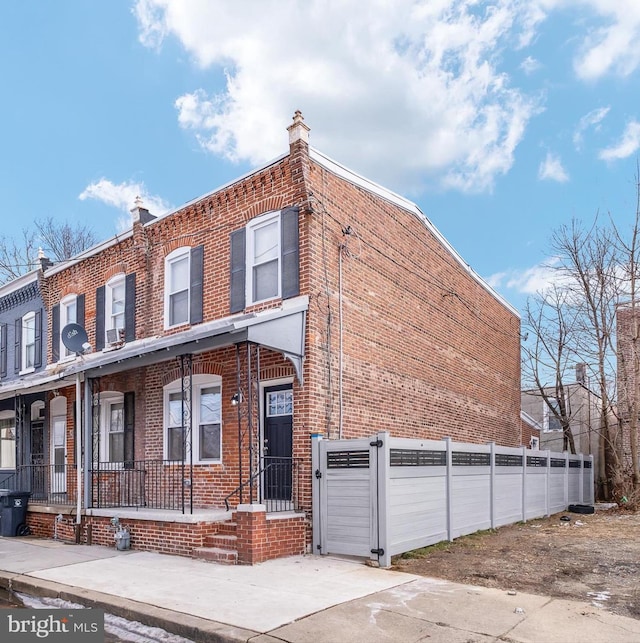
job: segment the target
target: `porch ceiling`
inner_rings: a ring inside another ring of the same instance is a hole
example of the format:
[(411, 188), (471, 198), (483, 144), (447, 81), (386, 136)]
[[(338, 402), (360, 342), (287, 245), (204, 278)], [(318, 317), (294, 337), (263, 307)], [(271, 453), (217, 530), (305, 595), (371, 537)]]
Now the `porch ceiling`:
[(97, 377), (161, 362), (185, 354), (194, 354), (243, 342), (249, 341), (280, 352), (293, 363), (298, 379), (302, 384), (302, 367), (304, 356), (306, 312), (308, 308), (308, 296), (301, 296), (284, 302), (279, 308), (231, 317), (198, 325), (182, 332), (166, 336), (147, 338), (130, 342), (119, 348), (78, 356), (70, 363), (58, 363), (51, 366), (44, 373), (32, 375), (0, 385), (0, 399), (5, 399), (16, 394), (56, 389), (66, 380), (71, 384), (78, 373), (86, 377)]

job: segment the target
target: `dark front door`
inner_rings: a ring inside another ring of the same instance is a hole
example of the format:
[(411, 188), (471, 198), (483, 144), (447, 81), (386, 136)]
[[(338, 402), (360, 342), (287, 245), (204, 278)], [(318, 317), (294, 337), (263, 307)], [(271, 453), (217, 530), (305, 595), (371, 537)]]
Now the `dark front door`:
[(30, 456), (31, 472), (31, 487), (32, 497), (37, 498), (45, 497), (46, 493), (45, 482), (45, 464), (44, 441), (44, 421), (35, 421), (31, 423), (31, 452)]
[(264, 389), (264, 408), (265, 412), (263, 461), (264, 473), (264, 500), (284, 500), (288, 501), (292, 499), (292, 467), (293, 393), (291, 384), (268, 387)]

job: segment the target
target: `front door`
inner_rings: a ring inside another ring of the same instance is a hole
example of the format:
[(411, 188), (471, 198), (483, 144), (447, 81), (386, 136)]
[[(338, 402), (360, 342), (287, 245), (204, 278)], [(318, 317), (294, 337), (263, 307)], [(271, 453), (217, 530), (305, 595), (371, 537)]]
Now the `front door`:
[(293, 397), (293, 391), (291, 383), (277, 386), (265, 387), (264, 392), (264, 409), (265, 413), (263, 445), (263, 467), (264, 473), (263, 482), (264, 500), (292, 501), (292, 469)]
[(31, 422), (30, 460), (31, 468), (31, 492), (33, 498), (43, 498), (46, 492), (45, 475), (44, 422), (41, 420)]
[(66, 416), (54, 416), (52, 420), (52, 459), (53, 467), (51, 483), (51, 493), (56, 494), (66, 493)]

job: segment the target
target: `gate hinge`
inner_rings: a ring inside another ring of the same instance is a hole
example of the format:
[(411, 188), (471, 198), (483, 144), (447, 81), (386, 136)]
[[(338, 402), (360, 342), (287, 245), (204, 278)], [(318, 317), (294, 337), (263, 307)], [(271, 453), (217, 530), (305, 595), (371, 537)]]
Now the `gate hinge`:
[(380, 548), (376, 549), (372, 549), (370, 550), (372, 554), (375, 554), (379, 556), (383, 556), (384, 554), (384, 549)]
[(383, 441), (380, 439), (370, 442), (370, 446), (374, 446), (380, 448), (383, 446)]
[(322, 471), (321, 473), (320, 469), (316, 469), (315, 474), (315, 478), (318, 479), (322, 478)]

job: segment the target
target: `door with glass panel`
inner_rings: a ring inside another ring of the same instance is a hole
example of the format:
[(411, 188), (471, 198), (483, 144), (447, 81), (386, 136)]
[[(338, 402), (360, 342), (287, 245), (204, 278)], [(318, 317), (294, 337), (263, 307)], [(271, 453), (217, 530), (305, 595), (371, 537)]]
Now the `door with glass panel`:
[(265, 412), (263, 446), (263, 496), (265, 500), (292, 500), (292, 481), (293, 417), (293, 392), (291, 384), (287, 384), (264, 388), (264, 408)]

